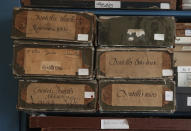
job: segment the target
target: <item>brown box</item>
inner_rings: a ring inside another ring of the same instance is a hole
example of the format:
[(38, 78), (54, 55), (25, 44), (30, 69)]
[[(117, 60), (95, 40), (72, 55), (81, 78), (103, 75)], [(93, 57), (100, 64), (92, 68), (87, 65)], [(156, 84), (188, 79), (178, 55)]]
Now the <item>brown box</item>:
[(163, 81), (147, 81), (141, 80), (137, 81), (117, 80), (103, 80), (99, 81), (99, 108), (101, 112), (167, 112), (171, 113), (175, 111), (175, 86), (174, 82), (170, 81), (165, 82)]
[(191, 66), (190, 56), (191, 54), (191, 44), (178, 44), (175, 46), (174, 53), (174, 60), (176, 68), (178, 66)]
[[(129, 125), (129, 129), (125, 129), (119, 130), (122, 131), (126, 131), (126, 130), (130, 131), (135, 130), (140, 131), (138, 130), (147, 131), (162, 131), (160, 130), (167, 131), (190, 131), (191, 127), (190, 123), (191, 121), (190, 119), (185, 119), (177, 118), (179, 119), (172, 118), (174, 119), (164, 118), (138, 118), (118, 117), (30, 117), (29, 120), (29, 127), (32, 128), (58, 128), (69, 129), (69, 131), (73, 129), (77, 131), (77, 129), (82, 129), (80, 130), (86, 129), (83, 131), (93, 131), (102, 129), (101, 127), (106, 124), (116, 126), (121, 124), (122, 125)], [(103, 130), (112, 131), (119, 131), (118, 129), (110, 129), (112, 130), (107, 129), (103, 129)], [(59, 130), (57, 131), (61, 131), (63, 130)]]
[(175, 41), (176, 45), (179, 44), (191, 44), (191, 23), (176, 23), (176, 40)]
[(98, 45), (103, 46), (116, 46), (137, 47), (146, 47), (144, 48), (152, 47), (156, 48), (157, 47), (164, 47), (162, 48), (171, 47), (171, 49), (174, 45), (175, 35), (176, 30), (175, 27), (175, 18), (171, 16), (101, 16), (100, 18), (99, 16), (98, 27)]
[(15, 44), (14, 49), (13, 71), (13, 74), (19, 77), (29, 76), (30, 77), (42, 77), (40, 76), (47, 77), (45, 76), (52, 77), (72, 78), (75, 79), (75, 78), (82, 79), (90, 79), (94, 77), (93, 68), (94, 49), (95, 48), (86, 46), (87, 47), (77, 46), (57, 46), (53, 44), (51, 45), (43, 45), (43, 46), (38, 44), (34, 45), (34, 44), (20, 44), (23, 43), (22, 41), (17, 41), (17, 43), (21, 43), (19, 44)]
[(147, 48), (99, 48), (97, 51), (97, 77), (98, 79), (107, 78), (115, 78), (136, 79), (160, 79), (168, 77), (171, 78), (173, 77), (173, 73), (172, 68), (173, 68), (172, 59), (173, 61), (172, 51), (167, 49)]
[(125, 9), (154, 9), (158, 10), (159, 9), (172, 10), (176, 10), (176, 0), (37, 0), (21, 0), (22, 5), (26, 7), (54, 7), (73, 8), (102, 8)]
[(18, 104), (18, 109), (21, 110), (27, 111), (48, 112), (94, 112), (96, 111), (97, 99), (97, 82), (95, 81), (63, 81), (59, 80), (55, 81), (51, 80), (40, 80), (42, 81), (36, 80), (20, 80), (19, 83)]
[(92, 44), (93, 43), (95, 38), (96, 24), (96, 20), (94, 15), (90, 13), (80, 12), (66, 12), (55, 10), (32, 9), (23, 8), (15, 8), (14, 11), (14, 18), (13, 23), (12, 38), (15, 39), (28, 39), (41, 40), (62, 41), (68, 41), (86, 43)]

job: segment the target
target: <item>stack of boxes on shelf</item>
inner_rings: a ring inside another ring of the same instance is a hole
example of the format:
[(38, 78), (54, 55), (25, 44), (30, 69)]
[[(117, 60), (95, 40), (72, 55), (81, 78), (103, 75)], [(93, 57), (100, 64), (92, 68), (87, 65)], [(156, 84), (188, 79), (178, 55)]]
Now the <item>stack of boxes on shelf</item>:
[(176, 66), (177, 75), (176, 79), (177, 83), (177, 110), (185, 112), (186, 111), (190, 111), (191, 109), (191, 88), (190, 90), (191, 84), (191, 63), (190, 59), (191, 51), (191, 23), (177, 23), (176, 26), (176, 37), (174, 54), (175, 68)]
[(122, 112), (132, 111), (149, 112), (149, 111), (156, 112), (175, 112), (174, 92), (175, 86), (173, 81), (173, 52), (171, 48), (174, 44), (175, 32), (175, 21), (174, 17), (141, 16), (102, 16), (99, 18), (98, 29), (98, 45), (100, 46), (97, 50), (97, 77), (99, 80), (99, 97), (100, 111), (105, 112), (111, 111)]
[(15, 75), (20, 78), (19, 82), (18, 109), (29, 111), (38, 111), (85, 112), (96, 112), (97, 90), (97, 82), (93, 80), (94, 76), (93, 65), (94, 67), (94, 48), (93, 46), (95, 41), (96, 25), (95, 17), (92, 13), (76, 12), (70, 12), (52, 11), (37, 9), (14, 9), (14, 18), (12, 38), (14, 39), (14, 62), (13, 70)]
[[(150, 112), (161, 113), (173, 113), (176, 109), (176, 101), (177, 101), (178, 111), (189, 111), (191, 106), (191, 96), (190, 89), (185, 87), (191, 87), (191, 64), (189, 55), (191, 54), (191, 23), (179, 23), (175, 24), (175, 18), (170, 16), (102, 16), (96, 17), (94, 14), (86, 12), (74, 12), (57, 10), (30, 8), (15, 8), (12, 35), (14, 46), (13, 74), (19, 81), (18, 104), (18, 109), (30, 112), (61, 112), (94, 113), (98, 111), (101, 113)], [(22, 0), (22, 6), (27, 7), (51, 7), (74, 8), (109, 8), (132, 9), (159, 9), (176, 10), (176, 0), (118, 0), (114, 1), (100, 0), (83, 0), (79, 1), (73, 0)], [(174, 68), (177, 75), (174, 80)], [(176, 45), (174, 50), (175, 36), (176, 34)], [(174, 89), (177, 83), (178, 88)], [(175, 100), (177, 90), (177, 100)]]

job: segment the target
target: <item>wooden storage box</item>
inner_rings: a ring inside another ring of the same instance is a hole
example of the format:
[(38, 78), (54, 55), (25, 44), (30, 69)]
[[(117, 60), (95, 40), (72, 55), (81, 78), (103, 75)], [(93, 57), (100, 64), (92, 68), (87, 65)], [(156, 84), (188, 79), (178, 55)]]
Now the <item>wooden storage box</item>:
[[(159, 118), (137, 118), (117, 117), (30, 117), (29, 120), (29, 127), (34, 128), (60, 128), (60, 129), (60, 130), (47, 130), (50, 131), (65, 131), (61, 129), (61, 128), (67, 131), (71, 131), (72, 129), (75, 131), (81, 130), (84, 131), (98, 131), (102, 130), (113, 131), (121, 131), (125, 130), (134, 131), (162, 131), (190, 131), (191, 126), (190, 124), (191, 120), (189, 119), (183, 119), (177, 118), (179, 119)], [(112, 127), (115, 129), (103, 129), (103, 127), (113, 128)], [(115, 128), (120, 128), (118, 127), (125, 128), (126, 126), (126, 129), (117, 129)], [(130, 127), (127, 129), (128, 125)]]
[(174, 45), (175, 33), (175, 18), (173, 17), (161, 16), (102, 16), (99, 18), (98, 29), (98, 44), (101, 46), (122, 46), (141, 47), (171, 47)]
[(77, 46), (63, 46), (57, 45), (51, 44), (53, 45), (25, 44), (20, 44), (22, 43), (26, 43), (21, 41), (17, 41), (17, 44), (14, 45), (14, 51), (13, 70), (13, 74), (17, 76), (18, 77), (44, 77), (48, 76), (49, 77), (58, 77), (74, 79), (92, 79), (94, 76), (93, 70), (94, 60), (94, 49), (93, 47)]
[(151, 49), (147, 48), (99, 48), (97, 51), (97, 79), (108, 78), (135, 79), (160, 79), (168, 77), (169, 78), (173, 78), (173, 73), (172, 54), (173, 54), (171, 50), (165, 49), (159, 49), (155, 48)]
[(73, 8), (105, 8), (124, 9), (154, 9), (158, 10), (159, 9), (172, 10), (176, 10), (176, 0), (37, 0), (39, 1), (33, 0), (21, 0), (22, 5), (26, 7), (54, 7)]
[(89, 43), (89, 44), (93, 43), (95, 38), (96, 24), (96, 20), (94, 15), (90, 13), (82, 12), (67, 12), (55, 10), (34, 9), (20, 8), (15, 8), (14, 11), (13, 25), (12, 34), (12, 38), (15, 39), (28, 39), (41, 40), (62, 41), (68, 41), (85, 43)]
[(19, 83), (18, 104), (18, 109), (21, 110), (32, 112), (82, 112), (86, 113), (87, 112), (96, 112), (97, 98), (97, 89), (98, 89), (96, 81), (61, 81), (45, 80), (41, 81), (37, 80), (20, 80)]
[(175, 111), (175, 87), (174, 82), (170, 81), (164, 82), (166, 81), (147, 81), (141, 80), (137, 81), (117, 80), (103, 80), (99, 81), (99, 108), (101, 112), (162, 112), (171, 113)]

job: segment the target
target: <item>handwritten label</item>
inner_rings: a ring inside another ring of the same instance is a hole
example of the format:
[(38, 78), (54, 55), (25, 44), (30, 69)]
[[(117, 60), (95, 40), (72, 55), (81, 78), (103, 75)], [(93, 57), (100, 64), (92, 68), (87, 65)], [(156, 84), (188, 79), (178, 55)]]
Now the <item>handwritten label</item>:
[(27, 87), (26, 102), (26, 103), (31, 104), (73, 104), (71, 105), (80, 104), (84, 104), (84, 97), (85, 85), (81, 84), (63, 84), (45, 83), (32, 83)]
[(25, 74), (36, 74), (45, 75), (43, 74), (50, 75), (76, 75), (76, 73), (78, 70), (78, 69), (82, 67), (82, 61), (81, 50), (69, 49), (60, 49), (42, 48), (25, 48), (25, 53), (24, 66)]
[(165, 101), (173, 101), (173, 91), (165, 91)]
[(78, 34), (78, 40), (81, 41), (88, 41), (88, 34)]
[(161, 3), (160, 5), (160, 9), (170, 9), (170, 4), (168, 3)]
[(171, 69), (163, 69), (162, 71), (162, 75), (168, 77), (169, 76), (173, 76), (173, 70)]
[(129, 38), (128, 37), (128, 41), (134, 41), (135, 38), (134, 37), (140, 38), (145, 37), (145, 31), (142, 29), (128, 29), (127, 34)]
[(186, 29), (185, 32), (185, 36), (191, 36), (191, 29)]
[(96, 0), (95, 3), (95, 8), (121, 8), (121, 2), (119, 1), (102, 1)]
[(191, 87), (191, 73), (179, 72), (178, 73), (178, 87)]
[[(100, 61), (106, 60), (104, 70), (105, 76), (110, 77), (119, 77), (138, 78), (145, 78), (158, 77), (162, 77), (162, 63), (163, 59), (162, 54), (164, 53), (159, 52), (155, 52), (151, 51), (147, 52), (135, 51), (111, 51), (113, 52), (108, 52), (104, 53), (103, 57), (103, 59), (101, 55)], [(101, 70), (102, 70), (102, 65), (100, 66)]]
[(176, 37), (175, 42), (177, 44), (191, 44), (191, 37)]
[(191, 106), (191, 97), (187, 97), (187, 106)]
[(77, 18), (75, 14), (60, 13), (48, 12), (43, 12), (29, 11), (27, 17), (27, 24), (26, 33), (26, 37), (33, 38), (37, 38), (56, 39), (61, 39), (74, 40), (75, 38), (76, 29), (76, 24)]
[(191, 66), (178, 66), (177, 69), (178, 72), (187, 73), (191, 72)]
[(162, 92), (163, 88), (162, 85), (153, 85), (135, 84), (113, 84), (112, 87), (112, 106), (141, 106), (158, 107), (162, 107)]
[(89, 69), (78, 69), (78, 75), (84, 75), (82, 76), (86, 75), (89, 75)]
[(163, 34), (154, 34), (154, 40), (157, 40), (164, 41), (165, 37), (165, 35)]
[(129, 125), (127, 120), (125, 119), (102, 119), (101, 122), (101, 129), (129, 129)]
[(41, 65), (40, 69), (41, 67), (41, 70), (48, 71), (62, 71), (63, 69), (62, 65), (61, 67), (61, 62), (53, 61), (42, 61)]
[(95, 92), (85, 92), (84, 94), (84, 98), (95, 98)]

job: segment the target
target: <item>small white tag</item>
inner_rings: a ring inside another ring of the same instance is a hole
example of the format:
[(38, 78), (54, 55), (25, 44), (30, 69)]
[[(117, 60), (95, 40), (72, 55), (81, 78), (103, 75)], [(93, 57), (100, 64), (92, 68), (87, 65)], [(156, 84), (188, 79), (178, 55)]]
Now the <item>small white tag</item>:
[(89, 75), (89, 69), (78, 69), (78, 75)]
[(191, 73), (186, 73), (178, 72), (178, 87), (191, 87)]
[(78, 34), (78, 40), (81, 41), (88, 41), (88, 34)]
[(165, 91), (165, 101), (173, 101), (173, 91)]
[(154, 34), (154, 40), (159, 40), (164, 41), (165, 37), (165, 35), (163, 34)]
[(191, 97), (187, 97), (187, 106), (191, 106)]
[(102, 1), (96, 0), (95, 3), (95, 8), (121, 8), (121, 2), (119, 1)]
[(184, 51), (191, 51), (191, 46), (183, 46), (182, 49)]
[(165, 76), (173, 76), (173, 70), (169, 69), (163, 69), (162, 71), (162, 75)]
[(85, 92), (84, 94), (84, 98), (95, 98), (95, 92)]
[(185, 36), (191, 36), (191, 29), (186, 29), (185, 32)]
[(101, 122), (101, 129), (129, 129), (129, 125), (127, 120), (125, 119), (102, 119)]
[(178, 66), (177, 69), (178, 72), (187, 73), (191, 72), (191, 66)]
[(191, 37), (176, 37), (175, 42), (177, 44), (191, 44)]
[(161, 3), (160, 5), (160, 9), (170, 9), (170, 4), (168, 3)]

